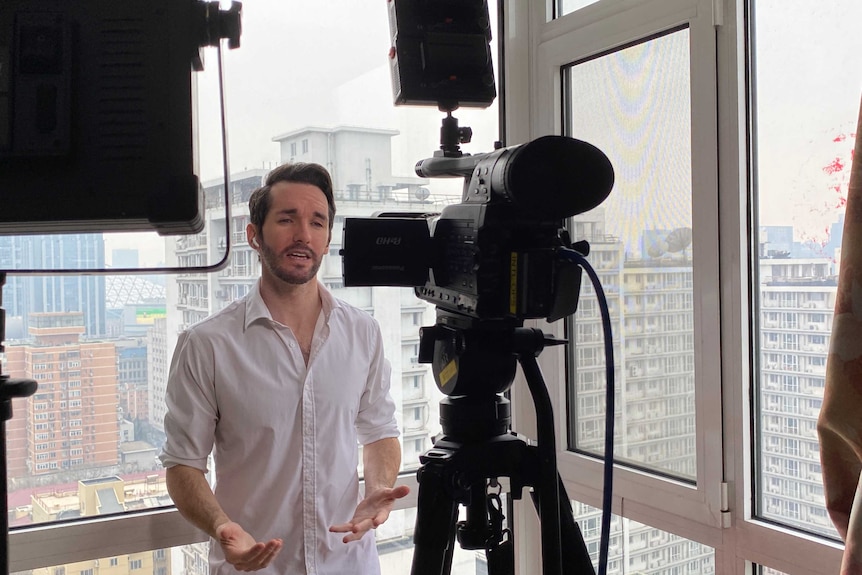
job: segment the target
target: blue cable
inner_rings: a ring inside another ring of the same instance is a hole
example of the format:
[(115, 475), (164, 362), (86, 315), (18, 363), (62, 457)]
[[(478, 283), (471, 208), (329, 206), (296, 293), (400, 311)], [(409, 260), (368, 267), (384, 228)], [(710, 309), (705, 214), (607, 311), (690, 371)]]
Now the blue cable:
[(583, 255), (574, 250), (568, 249), (560, 249), (561, 255), (584, 269), (590, 278), (594, 287), (599, 305), (602, 320), (604, 345), (606, 362), (606, 414), (605, 437), (604, 478), (602, 513), (602, 532), (600, 542), (599, 566), (598, 575), (605, 575), (607, 569), (610, 533), (613, 482), (614, 444), (614, 400), (615, 396), (613, 343), (610, 316), (606, 297), (596, 272)]

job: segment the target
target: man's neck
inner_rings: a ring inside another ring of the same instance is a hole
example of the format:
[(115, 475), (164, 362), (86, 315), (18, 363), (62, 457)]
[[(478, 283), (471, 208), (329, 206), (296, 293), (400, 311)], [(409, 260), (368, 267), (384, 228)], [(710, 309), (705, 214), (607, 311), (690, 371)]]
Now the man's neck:
[(322, 307), (317, 279), (313, 279), (305, 284), (289, 284), (275, 277), (263, 275), (260, 282), (260, 294), (274, 320), (295, 330), (303, 327), (310, 322), (315, 323)]

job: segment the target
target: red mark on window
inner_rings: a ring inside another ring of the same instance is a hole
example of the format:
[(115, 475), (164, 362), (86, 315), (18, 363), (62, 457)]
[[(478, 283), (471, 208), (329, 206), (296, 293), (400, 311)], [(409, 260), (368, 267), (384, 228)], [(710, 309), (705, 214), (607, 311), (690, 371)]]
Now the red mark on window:
[(833, 174), (842, 171), (844, 168), (844, 164), (840, 158), (836, 157), (835, 159), (823, 168), (823, 171), (828, 174)]

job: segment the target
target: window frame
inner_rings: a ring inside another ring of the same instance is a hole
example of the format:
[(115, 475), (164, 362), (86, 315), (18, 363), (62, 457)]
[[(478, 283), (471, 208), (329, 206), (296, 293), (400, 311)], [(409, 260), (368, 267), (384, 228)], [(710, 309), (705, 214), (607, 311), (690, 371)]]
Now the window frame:
[[(9, 572), (13, 573), (71, 563), (146, 551), (187, 545), (207, 541), (209, 537), (184, 519), (175, 507), (128, 513), (107, 518), (92, 518), (47, 524), (12, 530), (9, 535)], [(405, 509), (417, 506), (418, 485), (415, 473), (400, 476), (395, 484), (409, 486), (412, 493), (396, 502), (395, 509)]]
[[(695, 2), (688, 0), (661, 0), (637, 3), (596, 4), (547, 23), (541, 3), (534, 4), (530, 19), (536, 23), (536, 42), (532, 75), (536, 100), (531, 107), (530, 138), (562, 131), (564, 102), (561, 67), (672, 29), (688, 27), (690, 31), (692, 80), (692, 147), (703, 151), (701, 156), (692, 153), (693, 187), (709, 190), (693, 201), (693, 218), (699, 241), (694, 243), (695, 279), (695, 314), (700, 320), (708, 310), (717, 310), (704, 324), (714, 325), (718, 321), (717, 308), (718, 293), (703, 286), (718, 286), (717, 267), (717, 207), (716, 194), (709, 192), (717, 187), (715, 146), (706, 144), (715, 140), (715, 90), (706, 86), (714, 76), (714, 42), (712, 14), (704, 15)], [(705, 529), (705, 536), (713, 540), (717, 534), (706, 535), (722, 523), (720, 442), (710, 441), (702, 430), (720, 428), (719, 414), (707, 407), (720, 401), (719, 367), (717, 356), (719, 345), (717, 332), (696, 327), (696, 402), (698, 459), (696, 486), (620, 465), (616, 465), (614, 496), (634, 513), (631, 518), (667, 512), (693, 520)], [(600, 489), (584, 488), (601, 485), (602, 463), (593, 457), (559, 449), (565, 445), (565, 421), (559, 416), (557, 423), (558, 466), (563, 477), (585, 494), (592, 493), (586, 503), (601, 506)], [(561, 352), (549, 350), (542, 355), (548, 365), (552, 362), (557, 375), (546, 382), (558, 405), (565, 405)], [(580, 12), (595, 13), (596, 17), (579, 19)], [(652, 501), (638, 511), (638, 501)], [(515, 108), (512, 99), (507, 97), (507, 109)]]

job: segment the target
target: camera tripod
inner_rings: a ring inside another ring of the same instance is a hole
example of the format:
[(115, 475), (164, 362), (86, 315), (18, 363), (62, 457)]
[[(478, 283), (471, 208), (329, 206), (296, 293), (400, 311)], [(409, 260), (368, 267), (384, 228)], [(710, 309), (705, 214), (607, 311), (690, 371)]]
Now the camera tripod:
[[(520, 499), (524, 487), (533, 487), (532, 498), (541, 523), (541, 544), (543, 571), (545, 575), (595, 574), (594, 569), (580, 531), (574, 520), (568, 498), (557, 470), (552, 405), (536, 359), (545, 346), (566, 343), (549, 337), (539, 330), (526, 328), (504, 321), (479, 321), (438, 310), (438, 324), (420, 332), (420, 362), (431, 363), (438, 386), (448, 396), (440, 402), (440, 417), (443, 433), (436, 439), (432, 448), (420, 457), (418, 501), (411, 575), (447, 575), (451, 572), (455, 536), (463, 549), (485, 549), (490, 575), (509, 575), (514, 573), (514, 545), (511, 532), (502, 528), (503, 516), (498, 493), (489, 492), (489, 487), (496, 489), (498, 477), (509, 477), (512, 498)], [(521, 364), (535, 405), (538, 424), (538, 446), (531, 446), (510, 430), (510, 403), (502, 394), (513, 382), (517, 363)], [(457, 522), (459, 505), (466, 506), (466, 520)]]

